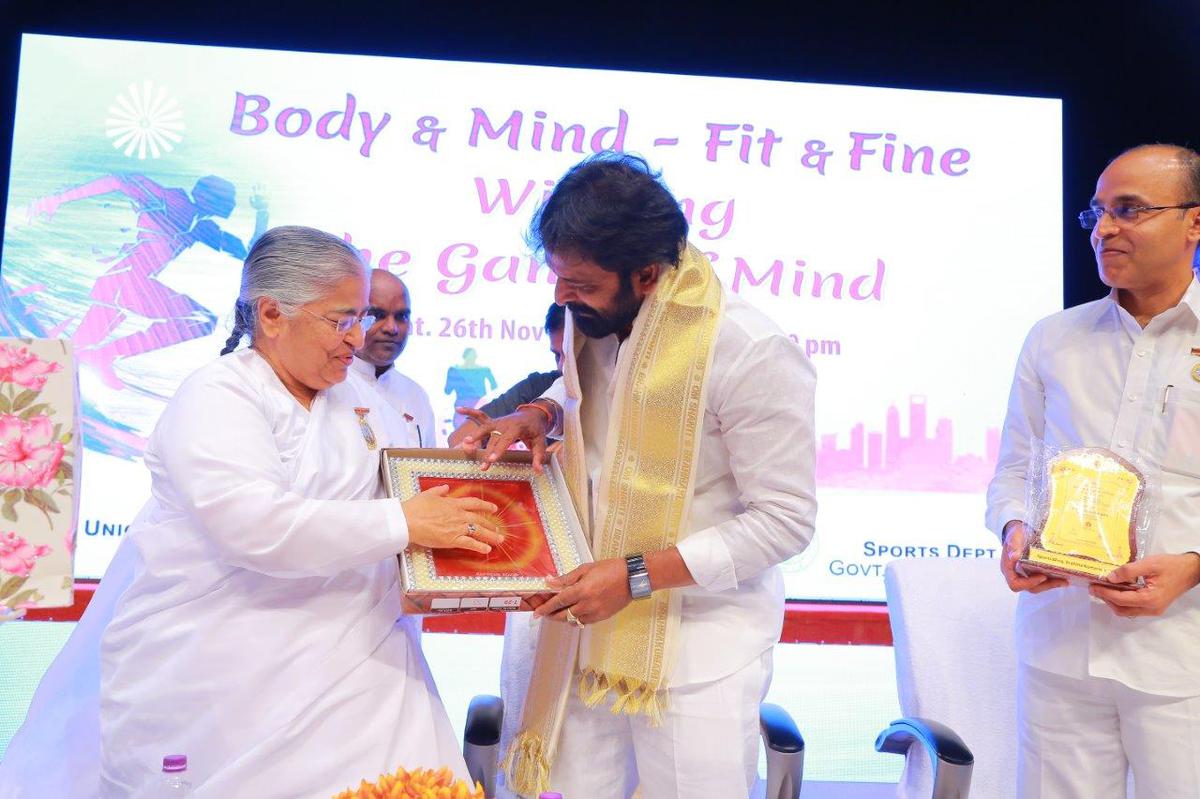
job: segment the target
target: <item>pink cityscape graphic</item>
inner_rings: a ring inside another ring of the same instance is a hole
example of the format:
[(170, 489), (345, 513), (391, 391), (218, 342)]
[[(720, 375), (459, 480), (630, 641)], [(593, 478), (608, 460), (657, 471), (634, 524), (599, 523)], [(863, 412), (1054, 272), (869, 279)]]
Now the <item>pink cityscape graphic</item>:
[(865, 423), (859, 422), (849, 431), (849, 449), (838, 449), (838, 434), (821, 434), (817, 455), (817, 482), (824, 487), (891, 489), (919, 491), (977, 492), (985, 490), (993, 474), (998, 455), (1000, 437), (998, 428), (986, 429), (983, 455), (969, 454), (954, 456), (952, 422), (948, 419), (938, 418), (932, 438), (928, 436), (927, 402), (924, 396), (911, 396), (909, 403), (909, 436), (902, 436), (900, 412), (894, 404), (888, 408), (884, 432), (866, 431)]

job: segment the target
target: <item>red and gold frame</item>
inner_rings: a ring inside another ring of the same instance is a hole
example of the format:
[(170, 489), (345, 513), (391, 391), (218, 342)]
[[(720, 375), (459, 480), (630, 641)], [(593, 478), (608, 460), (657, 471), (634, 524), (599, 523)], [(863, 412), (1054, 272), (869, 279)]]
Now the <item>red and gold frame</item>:
[(390, 496), (404, 500), (437, 485), (450, 485), (450, 496), (471, 496), (485, 499), (499, 506), (494, 521), (507, 540), (486, 556), (464, 550), (433, 550), (413, 545), (400, 554), (400, 571), (407, 604), (413, 612), (510, 611), (529, 609), (524, 598), (550, 592), (545, 579), (572, 571), (591, 558), (557, 463), (547, 463), (542, 475), (534, 472), (529, 452), (509, 452), (484, 472), (474, 456), (451, 449), (384, 449), (381, 454), (384, 483)]

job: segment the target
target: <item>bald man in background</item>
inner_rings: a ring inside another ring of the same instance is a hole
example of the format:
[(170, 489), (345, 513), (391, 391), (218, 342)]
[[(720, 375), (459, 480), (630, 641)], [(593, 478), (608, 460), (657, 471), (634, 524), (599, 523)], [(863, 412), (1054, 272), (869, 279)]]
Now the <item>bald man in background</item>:
[(411, 303), (407, 286), (397, 277), (386, 270), (372, 269), (368, 313), (377, 319), (366, 333), (363, 347), (357, 351), (352, 368), (367, 377), (376, 380), (379, 389), (394, 408), (402, 414), (415, 433), (409, 440), (418, 440), (421, 446), (437, 447), (437, 438), (432, 407), (427, 393), (412, 379), (398, 372), (393, 365), (405, 348), (410, 330)]

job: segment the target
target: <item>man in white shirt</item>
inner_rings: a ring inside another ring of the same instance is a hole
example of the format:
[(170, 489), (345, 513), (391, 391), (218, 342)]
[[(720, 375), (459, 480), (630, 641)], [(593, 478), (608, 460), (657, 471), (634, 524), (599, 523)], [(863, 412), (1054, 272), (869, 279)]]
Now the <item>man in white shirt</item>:
[(356, 352), (353, 368), (360, 373), (377, 381), (377, 387), (395, 409), (400, 412), (410, 428), (409, 439), (425, 447), (437, 447), (437, 435), (432, 407), (427, 393), (412, 379), (398, 372), (394, 367), (395, 361), (405, 349), (410, 330), (411, 303), (407, 287), (397, 276), (385, 270), (372, 269), (368, 315), (375, 317), (376, 321), (366, 334), (363, 347)]
[[(1127, 768), (1131, 768), (1139, 797), (1200, 797), (1200, 589), (1200, 426), (1200, 286), (1191, 268), (1200, 236), (1200, 155), (1183, 147), (1153, 145), (1134, 148), (1114, 159), (1099, 177), (1089, 210), (1079, 215), (1082, 225), (1090, 230), (1101, 280), (1113, 290), (1106, 298), (1062, 311), (1033, 326), (1018, 360), (996, 473), (988, 492), (987, 525), (1004, 540), (1001, 567), (1011, 589), (1021, 592), (1017, 619), (1019, 759), (1018, 784), (1021, 797), (1125, 797)], [(1025, 496), (1029, 456), (1039, 439), (1051, 448), (1100, 447), (1159, 467), (1159, 509), (1145, 558), (1117, 569), (1107, 578), (1114, 582), (1145, 581), (1138, 590), (1122, 591), (1098, 585), (1087, 588), (1043, 575), (1024, 577), (1014, 570), (1028, 536)]]
[(781, 633), (785, 598), (779, 564), (802, 551), (812, 539), (815, 515), (813, 406), (816, 375), (802, 351), (765, 316), (735, 295), (725, 295), (706, 256), (686, 244), (687, 225), (675, 200), (642, 159), (606, 152), (586, 160), (565, 174), (534, 220), (533, 233), (556, 276), (556, 302), (569, 308), (562, 377), (535, 403), (497, 421), (478, 417), (482, 428), (466, 445), (488, 441), (485, 462), (495, 458), (518, 438), (540, 455), (546, 434), (564, 435), (563, 469), (596, 559), (556, 582), (562, 590), (540, 606), (537, 648), (516, 653), (534, 661), (527, 697), (506, 697), (508, 711), (521, 714), (520, 728), (509, 751), (508, 787), (528, 798), (549, 787), (570, 797), (626, 799), (638, 784), (647, 798), (747, 796), (757, 776), (758, 705), (769, 687), (772, 648)]

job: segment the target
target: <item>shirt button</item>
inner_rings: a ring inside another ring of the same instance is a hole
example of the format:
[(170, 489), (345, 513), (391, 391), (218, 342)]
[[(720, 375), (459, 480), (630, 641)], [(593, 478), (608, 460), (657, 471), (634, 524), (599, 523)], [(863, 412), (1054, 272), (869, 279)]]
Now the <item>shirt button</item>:
[(1145, 356), (1147, 351), (1143, 350), (1138, 350), (1136, 354), (1140, 358)]
[(1127, 448), (1128, 444), (1127, 440), (1121, 440), (1118, 444), (1119, 449), (1120, 448)]
[(1137, 402), (1135, 401), (1139, 398), (1137, 394), (1132, 394), (1128, 396), (1128, 401), (1133, 402)]

